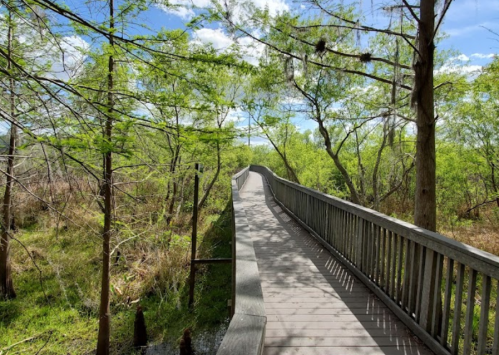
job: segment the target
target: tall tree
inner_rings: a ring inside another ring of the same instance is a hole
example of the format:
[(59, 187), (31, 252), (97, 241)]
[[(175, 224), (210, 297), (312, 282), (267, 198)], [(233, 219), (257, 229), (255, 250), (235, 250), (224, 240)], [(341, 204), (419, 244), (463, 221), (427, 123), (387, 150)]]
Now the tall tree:
[[(361, 67), (358, 63), (383, 63), (392, 68), (408, 71), (413, 70), (413, 83), (408, 82), (411, 75), (401, 75), (397, 85), (400, 89), (412, 91), (411, 103), (416, 112), (417, 140), (416, 163), (416, 187), (414, 221), (417, 226), (436, 231), (435, 133), (436, 119), (435, 115), (433, 71), (434, 63), (435, 39), (439, 28), (453, 0), (445, 0), (438, 14), (435, 12), (436, 0), (421, 0), (416, 4), (409, 4), (407, 0), (395, 1), (392, 7), (383, 7), (402, 13), (401, 18), (412, 18), (416, 34), (404, 32), (405, 25), (396, 29), (390, 28), (376, 28), (364, 25), (351, 8), (321, 0), (303, 1), (319, 13), (303, 23), (297, 23), (297, 17), (287, 15), (272, 19), (266, 11), (256, 11), (251, 22), (239, 23), (229, 17), (221, 5), (220, 18), (229, 22), (230, 28), (237, 30), (263, 44), (273, 51), (288, 58), (288, 63), (294, 60), (306, 62), (309, 68), (313, 66), (329, 71), (333, 71), (346, 75), (360, 76), (369, 80), (391, 85), (393, 81), (388, 70), (378, 72)], [(365, 32), (371, 36), (375, 33), (393, 38), (400, 38), (402, 43), (412, 49), (414, 54), (412, 65), (377, 56), (368, 50), (362, 53), (360, 35)], [(350, 38), (353, 33), (358, 39), (359, 47), (344, 46), (341, 38)], [(288, 39), (277, 41), (267, 35), (268, 29)], [(351, 194), (352, 201), (356, 202), (360, 201), (353, 187), (347, 180)], [(257, 36), (251, 26), (259, 26), (264, 30), (260, 32), (264, 36)], [(341, 58), (341, 61), (326, 62), (323, 58), (332, 57)], [(327, 29), (336, 29), (335, 37), (324, 33)], [(313, 58), (308, 54), (314, 50), (322, 55), (318, 58)], [(326, 145), (328, 140), (326, 127), (319, 129), (324, 133)], [(321, 39), (312, 33), (323, 34)], [(401, 100), (399, 106), (408, 105)], [(333, 150), (331, 156), (335, 160)], [(309, 48), (308, 52), (303, 48)]]
[[(12, 219), (12, 198), (15, 175), (14, 170), (15, 162), (16, 146), (18, 143), (18, 136), (17, 127), (14, 123), (10, 123), (10, 136), (8, 148), (6, 176), (6, 184), (3, 198), (2, 221), (2, 227), (0, 245), (0, 298), (12, 298), (16, 297), (16, 293), (14, 289), (11, 270), (10, 257), (10, 238)], [(6, 20), (7, 24), (6, 53), (6, 71), (11, 72), (13, 68), (12, 62), (13, 60), (13, 46), (15, 26), (12, 9), (10, 7), (14, 5), (10, 2), (7, 9), (7, 16)], [(15, 82), (13, 77), (8, 77), (8, 113), (11, 118), (16, 117), (16, 103)]]
[(113, 135), (114, 115), (116, 114), (114, 110), (115, 103), (114, 90), (115, 62), (114, 54), (115, 46), (113, 35), (115, 30), (114, 0), (109, 0), (109, 36), (107, 84), (107, 111), (103, 136), (103, 140), (107, 143), (107, 148), (103, 153), (103, 186), (102, 186), (104, 202), (104, 223), (102, 235), (102, 270), (101, 295), (99, 313), (99, 327), (97, 349), (97, 355), (109, 355), (110, 327), (110, 254), (111, 250), (110, 245), (113, 228), (113, 148)]

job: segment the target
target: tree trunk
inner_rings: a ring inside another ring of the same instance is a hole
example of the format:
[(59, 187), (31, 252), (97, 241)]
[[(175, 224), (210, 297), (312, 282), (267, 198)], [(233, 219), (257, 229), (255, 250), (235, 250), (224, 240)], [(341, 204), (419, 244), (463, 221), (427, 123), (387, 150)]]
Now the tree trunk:
[(361, 205), (360, 199), (356, 189), (350, 177), (350, 176), (341, 162), (337, 154), (333, 152), (330, 138), (327, 130), (319, 116), (317, 119), (319, 126), (319, 131), (323, 137), (326, 146), (326, 150), (328, 154), (332, 159), (335, 165), (340, 172), (344, 179), (350, 192), (350, 198), (353, 203)]
[(372, 177), (373, 195), (373, 206), (376, 211), (379, 211), (380, 205), (381, 199), (380, 201), (379, 188), (379, 181), (378, 176), (379, 168), (381, 161), (381, 157), (384, 149), (386, 145), (388, 131), (384, 130), (383, 133), (383, 138), (382, 143), (378, 151)]
[[(3, 201), (3, 225), (0, 243), (0, 299), (8, 299), (16, 297), (11, 273), (10, 256), (10, 230), (12, 214), (12, 191), (14, 179), (14, 170), (17, 139), (17, 127), (11, 122), (9, 149), (7, 163), (7, 171), (6, 184)], [(12, 67), (11, 59), (12, 49), (12, 43), (13, 33), (11, 12), (9, 10), (8, 18), (8, 22), (7, 55), (8, 53), (7, 64), (7, 68), (9, 71)], [(9, 78), (10, 102), (10, 114), (13, 119), (15, 116), (15, 103), (14, 80)]]
[(290, 180), (300, 184), (300, 182), (294, 170), (289, 163), (284, 151), (284, 154), (273, 141), (270, 136), (264, 128), (262, 124), (259, 124), (267, 138), (270, 142), (282, 160), (285, 165), (287, 171), (288, 177)]
[(198, 204), (198, 210), (200, 210), (208, 197), (211, 190), (218, 178), (221, 168), (221, 163), (220, 144), (218, 140), (216, 144), (217, 146), (217, 169), (215, 175), (211, 181), (210, 182), (203, 196)]
[(173, 159), (171, 161), (171, 166), (170, 170), (173, 188), (172, 194), (169, 203), (168, 210), (167, 223), (168, 223), (172, 220), (175, 202), (176, 198), (177, 200), (178, 188), (178, 180), (176, 176), (175, 177), (176, 171), (176, 167), (177, 163), (180, 153), (180, 145), (177, 145)]
[(435, 47), (434, 43), (435, 11), (435, 0), (420, 0), (420, 12), (418, 46), (417, 60), (414, 66), (415, 72), (415, 78), (414, 101), (417, 106), (417, 126), (416, 181), (414, 222), (417, 226), (436, 232), (436, 164), (435, 141), (435, 126), (433, 80), (434, 56)]
[[(109, 307), (110, 299), (110, 242), (112, 231), (113, 189), (112, 153), (109, 149), (104, 154), (104, 225), (102, 237), (103, 241), (102, 260), (103, 260), (99, 317), (99, 326), (97, 350), (96, 355), (109, 355), (110, 326), (110, 311)], [(110, 146), (112, 141), (113, 118), (114, 108), (114, 98), (113, 94), (114, 84), (113, 80), (114, 72), (114, 59), (111, 53), (108, 62), (108, 89), (107, 96), (108, 114), (105, 126), (105, 138)], [(114, 29), (114, 0), (110, 0), (109, 6), (110, 14), (110, 29)], [(112, 51), (114, 45), (113, 37), (109, 36), (109, 43)]]

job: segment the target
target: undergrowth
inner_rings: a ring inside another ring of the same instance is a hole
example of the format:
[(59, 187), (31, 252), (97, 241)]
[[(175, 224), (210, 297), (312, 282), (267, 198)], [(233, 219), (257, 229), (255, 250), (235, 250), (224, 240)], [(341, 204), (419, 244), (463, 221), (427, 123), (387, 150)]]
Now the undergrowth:
[[(90, 354), (94, 352), (97, 339), (101, 260), (101, 241), (87, 228), (69, 227), (62, 225), (58, 228), (47, 224), (42, 217), (18, 230), (15, 234), (12, 246), (12, 265), (18, 298), (0, 303), (0, 354)], [(227, 302), (231, 294), (231, 264), (200, 266), (197, 274), (194, 311), (190, 311), (187, 306), (190, 251), (190, 233), (188, 227), (170, 225), (170, 228), (147, 228), (150, 236), (142, 235), (120, 245), (112, 256), (111, 313), (112, 317), (111, 354), (133, 354), (133, 327), (136, 307), (140, 304), (144, 311), (150, 343), (169, 342), (176, 345), (184, 328), (192, 328), (194, 338), (197, 332), (226, 322), (228, 316)], [(231, 257), (231, 228), (229, 204), (220, 215), (204, 215), (200, 224), (200, 245), (199, 252), (202, 257)], [(129, 235), (121, 235), (122, 241), (128, 239)]]

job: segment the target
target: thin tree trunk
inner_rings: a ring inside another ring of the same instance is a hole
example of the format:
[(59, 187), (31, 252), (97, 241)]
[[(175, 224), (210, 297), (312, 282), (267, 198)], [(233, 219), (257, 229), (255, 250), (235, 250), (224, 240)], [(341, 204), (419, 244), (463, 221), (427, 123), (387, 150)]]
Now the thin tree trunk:
[(297, 183), (300, 184), (300, 182), (294, 170), (289, 163), (289, 162), (286, 156), (278, 147), (273, 141), (267, 131), (267, 130), (264, 129), (263, 125), (258, 122), (256, 123), (260, 126), (267, 138), (270, 142), (282, 160), (285, 165), (288, 174), (288, 178)]
[(384, 149), (386, 145), (387, 137), (388, 132), (385, 129), (383, 132), (383, 138), (382, 143), (377, 153), (377, 155), (375, 165), (373, 171), (372, 181), (373, 187), (373, 200), (374, 198), (373, 205), (375, 210), (379, 211), (380, 206), (379, 185), (378, 174), (379, 168), (381, 161), (381, 157)]
[(360, 144), (357, 131), (355, 131), (356, 148), (356, 152), (358, 165), (359, 177), (360, 193), (362, 196), (366, 196), (365, 189), (366, 184), (365, 181), (365, 169), (362, 162), (362, 158), (360, 152)]
[(493, 162), (489, 162), (489, 165), (491, 169), (491, 177), (492, 187), (496, 196), (496, 204), (498, 208), (499, 206), (499, 198), (498, 194), (499, 190), (496, 182), (495, 173), (495, 166)]
[(436, 167), (435, 134), (434, 99), (433, 82), (434, 56), (435, 47), (434, 43), (435, 19), (435, 0), (420, 0), (420, 7), (419, 31), (417, 60), (414, 66), (415, 72), (415, 102), (417, 106), (416, 182), (414, 224), (418, 226), (436, 232)]
[[(0, 299), (6, 299), (15, 298), (16, 294), (13, 285), (10, 260), (10, 230), (12, 214), (12, 193), (14, 178), (14, 170), (17, 139), (17, 127), (11, 123), (9, 149), (7, 163), (7, 171), (6, 184), (3, 201), (3, 224), (0, 247)], [(12, 41), (13, 37), (12, 18), (11, 12), (9, 10), (8, 19), (8, 27), (7, 50), (8, 55), (7, 62), (7, 68), (9, 71), (12, 67), (11, 59), (12, 51)], [(11, 77), (9, 80), (10, 100), (10, 114), (13, 119), (15, 116), (15, 104), (14, 81)]]
[[(112, 166), (112, 153), (109, 149), (104, 155), (104, 225), (102, 237), (103, 241), (102, 259), (103, 263), (101, 289), (101, 295), (99, 315), (99, 328), (97, 350), (97, 355), (109, 355), (110, 328), (110, 310), (109, 306), (110, 300), (110, 242), (112, 231), (112, 214), (113, 206), (112, 202), (113, 196), (112, 177), (113, 173)], [(114, 86), (114, 59), (111, 53), (108, 62), (108, 91), (107, 96), (108, 114), (105, 126), (105, 138), (111, 145), (112, 139), (114, 100), (113, 92)], [(110, 16), (110, 29), (114, 29), (114, 0), (110, 0), (109, 6)], [(114, 45), (113, 37), (109, 36), (109, 43), (112, 51)]]
[(356, 189), (348, 173), (341, 162), (337, 154), (333, 152), (330, 138), (327, 130), (324, 125), (322, 120), (318, 116), (317, 121), (319, 125), (319, 130), (322, 136), (323, 136), (324, 142), (326, 146), (326, 150), (328, 154), (332, 159), (335, 165), (340, 172), (344, 179), (350, 192), (350, 198), (353, 203), (361, 205), (360, 199)]
[(221, 159), (220, 148), (220, 144), (217, 140), (216, 146), (217, 144), (217, 169), (215, 174), (213, 178), (210, 182), (203, 196), (198, 204), (198, 210), (200, 210), (208, 197), (211, 190), (218, 178), (221, 168)]
[(168, 213), (167, 222), (169, 223), (172, 218), (173, 213), (174, 209), (175, 201), (177, 199), (178, 187), (178, 180), (176, 176), (175, 177), (177, 163), (180, 153), (180, 145), (177, 145), (176, 149), (175, 150), (175, 155), (171, 162), (171, 167), (170, 171), (172, 180), (173, 189), (171, 198), (169, 202)]

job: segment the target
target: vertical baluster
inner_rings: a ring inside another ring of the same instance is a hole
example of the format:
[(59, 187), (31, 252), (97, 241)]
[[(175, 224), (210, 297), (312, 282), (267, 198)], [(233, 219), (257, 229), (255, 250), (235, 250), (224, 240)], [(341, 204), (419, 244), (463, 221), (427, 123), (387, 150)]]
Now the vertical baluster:
[(346, 246), (348, 242), (350, 225), (350, 215), (347, 211), (346, 213), (346, 223), (345, 221), (346, 226), (345, 231), (345, 235), (341, 246), (340, 247), (340, 253), (344, 256), (345, 256)]
[(330, 241), (330, 245), (332, 245), (335, 238), (336, 238), (337, 228), (338, 213), (338, 209), (337, 208), (332, 206), (332, 210), (334, 214), (333, 223), (330, 228), (330, 234), (331, 236)]
[(373, 280), (376, 284), (376, 265), (378, 256), (377, 251), (377, 226), (373, 223), (371, 223), (371, 280)]
[(339, 216), (340, 212), (339, 208), (335, 207), (334, 210), (334, 226), (331, 231), (333, 233), (330, 233), (334, 236), (332, 240), (331, 241), (331, 245), (333, 245), (337, 237), (338, 239), (338, 232)]
[(356, 231), (358, 227), (358, 223), (359, 219), (357, 216), (353, 215), (352, 214), (353, 222), (352, 239), (350, 245), (350, 260), (354, 261), (356, 249), (355, 237)]
[(431, 324), (431, 334), (435, 339), (441, 325), (441, 321), (440, 316), (442, 315), (441, 310), (441, 289), (443, 269), (443, 255), (438, 253), (436, 262), (437, 262), (436, 268), (435, 285), (434, 293), (433, 298), (433, 312)]
[(342, 241), (342, 243), (340, 246), (341, 254), (344, 254), (345, 245), (346, 245), (348, 237), (349, 223), (349, 213), (347, 212), (345, 212), (345, 224), (344, 233)]
[(421, 249), (419, 244), (413, 241), (411, 247), (410, 268), (410, 272), (409, 279), (410, 279), (409, 286), (409, 294), (408, 305), (409, 313), (411, 316), (415, 313), (417, 294), (418, 293), (417, 288), (417, 283), (419, 276), (419, 270), (421, 266), (420, 261), (421, 252), (420, 249)]
[(357, 228), (357, 239), (356, 237), (357, 245), (357, 251), (356, 255), (357, 261), (356, 265), (360, 270), (362, 273), (364, 270), (364, 264), (363, 257), (364, 259), (363, 246), (363, 240), (364, 220), (360, 217), (358, 217)]
[(451, 353), (453, 355), (457, 355), (459, 348), (459, 343), (461, 324), (462, 300), (462, 295), (464, 282), (464, 278), (465, 266), (459, 262), (456, 267), (458, 267), (456, 281), (454, 313), (452, 334)]
[(479, 322), (478, 345), (477, 351), (478, 355), (484, 355), (486, 354), (489, 316), (490, 303), (491, 283), (491, 277), (483, 275), (482, 282), (481, 310), (480, 318)]
[(323, 203), (324, 211), (323, 217), (324, 219), (322, 232), (322, 236), (324, 240), (327, 240), (327, 229), (329, 221), (329, 204), (326, 202)]
[(471, 354), (473, 333), (473, 324), (475, 300), (475, 296), (477, 276), (477, 271), (471, 268), (469, 275), (469, 283), (468, 290), (466, 311), (465, 320), (464, 339), (463, 354), (467, 355)]
[(410, 282), (412, 271), (413, 262), (411, 262), (411, 247), (412, 241), (405, 239), (405, 249), (404, 272), (403, 292), (402, 297), (402, 306), (403, 310), (407, 312), (409, 296), (409, 292)]
[(310, 219), (310, 223), (312, 226), (312, 230), (316, 232), (317, 233), (316, 225), (315, 220), (316, 222), (317, 212), (317, 202), (315, 198), (313, 196), (309, 195), (310, 203), (311, 201), (312, 210), (312, 214)]
[(319, 208), (318, 219), (318, 234), (324, 239), (325, 234), (324, 233), (324, 223), (326, 219), (326, 205), (324, 201), (318, 199)]
[(372, 253), (372, 246), (371, 248), (372, 236), (371, 231), (372, 227), (372, 223), (368, 221), (365, 221), (365, 231), (366, 229), (365, 236), (365, 250), (366, 270), (366, 274), (369, 278), (372, 273), (371, 265)]
[(341, 210), (340, 219), (340, 226), (337, 240), (335, 245), (333, 246), (337, 249), (339, 244), (341, 244), (343, 238), (344, 222), (345, 211), (343, 210)]
[(452, 295), (453, 275), (454, 263), (454, 259), (448, 258), (446, 277), (446, 284), (445, 288), (444, 301), (442, 321), (442, 326), (440, 344), (445, 347), (447, 347), (447, 342), (449, 326), (450, 312), (450, 308)]
[(371, 223), (370, 236), (371, 243), (370, 246), (370, 267), (371, 279), (374, 283), (375, 282), (376, 274), (376, 262), (377, 258), (376, 251), (376, 228), (377, 226), (373, 223)]
[(396, 287), (397, 287), (397, 300), (400, 305), (402, 304), (402, 287), (401, 282), (402, 284), (402, 267), (404, 255), (403, 254), (403, 250), (404, 238), (400, 236), (398, 236), (398, 271)]
[(381, 260), (380, 253), (381, 247), (380, 243), (381, 237), (381, 228), (377, 225), (373, 223), (373, 231), (374, 237), (373, 242), (374, 240), (375, 246), (374, 244), (375, 250), (374, 269), (373, 278), (376, 284), (379, 285), (380, 263), (380, 258)]
[(385, 288), (386, 282), (385, 272), (386, 258), (386, 250), (387, 232), (385, 228), (382, 229), (381, 248), (381, 260), (380, 283), (380, 287), (386, 291), (386, 286)]
[(348, 259), (350, 259), (350, 250), (353, 234), (354, 227), (353, 226), (354, 222), (353, 215), (350, 213), (348, 213), (349, 219), (349, 227), (348, 234), (345, 246), (345, 257)]
[(388, 236), (387, 240), (388, 246), (387, 245), (386, 276), (385, 291), (392, 299), (391, 284), (392, 286), (391, 277), (391, 271), (392, 249), (392, 232), (388, 230)]
[(344, 216), (345, 212), (344, 210), (340, 210), (340, 215), (338, 233), (338, 237), (336, 238), (334, 248), (337, 248), (338, 244), (341, 243), (342, 236), (343, 232)]
[(356, 247), (355, 246), (355, 234), (357, 229), (358, 223), (358, 217), (352, 214), (353, 225), (352, 228), (352, 237), (350, 243), (349, 260), (353, 261), (355, 256)]
[(497, 283), (496, 293), (497, 293), (496, 299), (495, 318), (494, 331), (493, 338), (493, 342), (492, 355), (499, 355), (499, 280)]
[(339, 254), (345, 255), (345, 245), (347, 241), (348, 237), (348, 229), (350, 226), (350, 217), (348, 212), (345, 212), (345, 229), (343, 233), (343, 238), (341, 241), (341, 245), (338, 246), (338, 251), (341, 253)]
[(353, 255), (352, 257), (353, 250), (353, 246), (355, 238), (356, 224), (356, 216), (352, 214), (350, 214), (351, 224), (349, 242), (348, 240), (348, 245), (347, 256), (348, 260), (353, 261)]
[(357, 239), (357, 216), (353, 215), (351, 216), (352, 220), (352, 228), (350, 240), (349, 245), (350, 245), (348, 251), (348, 260), (349, 260), (356, 265), (357, 265), (357, 261), (355, 251), (357, 250), (355, 246)]
[(397, 237), (396, 233), (392, 232), (391, 233), (393, 246), (392, 251), (392, 262), (391, 283), (391, 291), (392, 299), (397, 299), (397, 289), (396, 285), (397, 271), (397, 246), (398, 248), (397, 241)]
[(426, 248), (420, 246), (421, 249), (419, 253), (420, 254), (419, 261), (417, 291), (416, 308), (416, 312), (415, 316), (416, 322), (420, 323), (420, 318), (422, 298), (422, 293), (423, 289), (425, 264), (426, 252)]
[(335, 207), (335, 214), (336, 216), (335, 221), (335, 226), (333, 230), (334, 232), (334, 237), (332, 241), (331, 246), (334, 246), (338, 238), (339, 234), (340, 221), (341, 215), (341, 211), (340, 209)]

